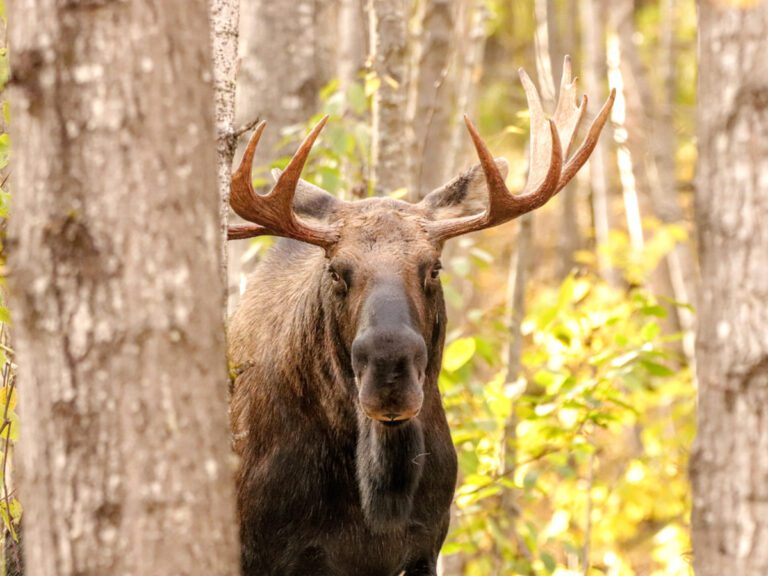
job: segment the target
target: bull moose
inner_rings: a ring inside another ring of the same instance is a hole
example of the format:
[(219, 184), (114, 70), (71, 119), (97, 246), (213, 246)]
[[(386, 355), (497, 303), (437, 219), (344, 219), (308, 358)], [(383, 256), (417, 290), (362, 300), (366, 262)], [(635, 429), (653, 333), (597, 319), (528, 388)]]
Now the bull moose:
[(299, 178), (305, 161), (327, 118), (313, 128), (267, 195), (256, 194), (251, 183), (252, 160), (265, 123), (257, 128), (232, 179), (230, 203), (235, 212), (250, 223), (230, 227), (230, 240), (268, 234), (283, 237), (258, 266), (229, 327), (229, 355), (236, 374), (231, 403), (233, 433), (240, 466), (237, 478), (243, 573), (247, 576), (356, 576), (436, 575), (437, 557), (447, 532), (457, 473), (457, 461), (437, 384), (446, 329), (446, 311), (439, 277), (441, 251), (447, 239), (505, 223), (543, 205), (572, 179), (591, 154), (612, 107), (613, 91), (591, 125), (583, 142), (571, 156), (568, 152), (586, 108), (586, 96), (579, 101), (567, 57), (554, 117), (546, 118), (535, 86), (522, 69), (520, 73), (531, 113), (530, 168), (526, 190), (513, 196), (505, 186), (506, 160), (494, 159), (468, 117), (465, 122), (481, 163), (415, 203), (380, 196), (347, 203)]

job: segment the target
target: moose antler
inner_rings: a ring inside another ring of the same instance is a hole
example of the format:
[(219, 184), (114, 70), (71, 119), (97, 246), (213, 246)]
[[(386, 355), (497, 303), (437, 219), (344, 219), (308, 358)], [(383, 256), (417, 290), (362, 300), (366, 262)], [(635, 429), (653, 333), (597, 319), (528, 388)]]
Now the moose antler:
[(240, 164), (231, 181), (230, 204), (236, 213), (253, 224), (235, 225), (228, 228), (228, 239), (240, 239), (263, 235), (283, 236), (325, 248), (332, 246), (338, 240), (338, 234), (333, 227), (317, 223), (310, 225), (300, 219), (294, 212), (293, 201), (302, 171), (313, 144), (329, 118), (325, 116), (306, 137), (268, 195), (259, 195), (254, 191), (251, 180), (252, 163), (256, 148), (266, 125), (263, 121), (257, 126), (244, 153)]
[(428, 226), (431, 236), (440, 241), (481, 229), (497, 226), (542, 206), (568, 183), (585, 163), (594, 149), (601, 131), (607, 120), (615, 98), (614, 89), (591, 125), (583, 142), (573, 155), (564, 164), (563, 156), (567, 157), (577, 130), (586, 110), (587, 97), (583, 96), (580, 103), (576, 105), (576, 80), (572, 78), (570, 57), (566, 56), (564, 64), (559, 96), (553, 119), (546, 118), (537, 90), (525, 71), (520, 68), (519, 72), (526, 95), (530, 112), (531, 136), (529, 177), (525, 188), (519, 196), (511, 194), (493, 157), (475, 127), (465, 114), (464, 118), (485, 175), (488, 191), (488, 208), (478, 215), (429, 222)]

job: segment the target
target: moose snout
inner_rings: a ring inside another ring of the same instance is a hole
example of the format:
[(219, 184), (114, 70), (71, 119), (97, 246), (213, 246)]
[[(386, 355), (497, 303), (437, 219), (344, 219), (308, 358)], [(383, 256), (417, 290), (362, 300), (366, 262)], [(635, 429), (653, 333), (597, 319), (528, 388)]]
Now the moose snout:
[(359, 399), (361, 407), (368, 418), (387, 423), (404, 422), (418, 415), (423, 403), (423, 383), (427, 360), (427, 349), (423, 338), (408, 326), (398, 330), (369, 329), (354, 340), (352, 348), (352, 363), (359, 389)]

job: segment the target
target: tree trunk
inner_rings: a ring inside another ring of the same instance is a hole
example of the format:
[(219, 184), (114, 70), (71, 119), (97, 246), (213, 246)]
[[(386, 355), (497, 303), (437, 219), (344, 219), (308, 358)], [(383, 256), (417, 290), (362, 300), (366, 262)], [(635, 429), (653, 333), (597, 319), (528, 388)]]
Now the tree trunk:
[[(476, 89), (482, 74), (485, 49), (487, 37), (486, 26), (491, 13), (483, 0), (463, 0), (461, 24), (466, 28), (460, 41), (461, 48), (456, 51), (462, 56), (456, 60), (458, 66), (456, 92), (456, 109), (459, 115), (464, 114), (474, 116)], [(464, 158), (464, 153), (470, 141), (462, 121), (454, 121), (452, 126), (446, 169), (450, 178), (460, 171)]]
[[(676, 190), (674, 163), (675, 152), (674, 127), (670, 111), (666, 115), (657, 115), (657, 109), (663, 109), (670, 104), (656, 105), (647, 73), (635, 44), (636, 30), (634, 22), (634, 6), (631, 0), (613, 0), (615, 21), (620, 48), (620, 71), (624, 88), (622, 96), (626, 99), (626, 127), (628, 134), (626, 144), (637, 189), (641, 214), (652, 214), (663, 223), (683, 223), (683, 216)], [(676, 244), (653, 275), (652, 281), (658, 293), (666, 295), (678, 302), (690, 303), (694, 280), (692, 257), (686, 244)], [(669, 305), (668, 332), (683, 332), (686, 336), (682, 343), (682, 349), (691, 365), (693, 361), (693, 323), (691, 314), (683, 307)], [(668, 93), (674, 82), (669, 78), (665, 84), (663, 101), (673, 97)], [(667, 58), (666, 66), (671, 68), (672, 62)]]
[(369, 0), (370, 63), (380, 85), (373, 95), (373, 109), (371, 173), (375, 191), (384, 194), (407, 187), (409, 175), (409, 159), (404, 155), (407, 88), (406, 20), (408, 15), (405, 0)]
[(233, 471), (226, 411), (225, 354), (221, 309), (219, 205), (217, 194), (208, 3), (181, 0), (81, 3), (46, 0), (16, 0), (10, 7), (13, 61), (14, 212), (9, 232), (12, 307), (15, 315), (22, 416), (25, 426), (20, 454), (26, 561), (29, 576), (238, 574), (238, 560)]
[(763, 576), (768, 573), (768, 367), (768, 226), (768, 61), (768, 2), (740, 8), (727, 8), (725, 3), (702, 0), (699, 4), (699, 78), (698, 129), (699, 161), (696, 204), (701, 270), (697, 356), (699, 387), (698, 433), (692, 457), (693, 502), (692, 529), (696, 576)]
[[(602, 278), (612, 284), (618, 283), (617, 275), (608, 258), (599, 247), (607, 245), (611, 226), (611, 220), (608, 175), (608, 156), (604, 140), (599, 139), (587, 165), (591, 194), (592, 221), (594, 229), (598, 269)], [(582, 41), (584, 57), (584, 87), (592, 102), (600, 102), (599, 95), (603, 92), (604, 80), (607, 74), (605, 48), (605, 29), (606, 25), (604, 0), (584, 0), (581, 7)]]
[(217, 171), (220, 206), (220, 220), (222, 243), (222, 253), (221, 272), (225, 288), (227, 280), (227, 252), (226, 247), (229, 205), (229, 192), (231, 176), (231, 168), (237, 142), (234, 126), (239, 17), (239, 0), (211, 0), (210, 5), (213, 54), (216, 132), (217, 144)]
[[(367, 19), (365, 13), (363, 0), (339, 0), (337, 19), (338, 34), (336, 38), (338, 45), (336, 57), (336, 75), (339, 81), (339, 87), (343, 100), (343, 115), (346, 120), (362, 121), (349, 104), (350, 91), (353, 85), (361, 83), (361, 72), (364, 68), (367, 51), (365, 47), (367, 35), (364, 23)], [(342, 190), (343, 200), (351, 200), (354, 196), (353, 190), (362, 190), (367, 194), (365, 167), (348, 157), (343, 157), (341, 164), (342, 180), (347, 184), (346, 189)]]
[(445, 164), (449, 143), (452, 113), (451, 87), (448, 81), (449, 67), (453, 58), (453, 50), (455, 22), (455, 3), (449, 0), (435, 0), (421, 3), (417, 18), (418, 27), (413, 36), (413, 52), (408, 110), (408, 128), (411, 135), (412, 178), (409, 188), (411, 201), (419, 201), (425, 194), (441, 185), (453, 176), (448, 174)]
[[(557, 237), (558, 243), (558, 276), (562, 281), (576, 266), (575, 254), (582, 246), (582, 236), (579, 218), (579, 205), (583, 203), (581, 199), (583, 187), (583, 177), (569, 184), (560, 194), (560, 206), (561, 230)], [(555, 3), (549, 0), (547, 7), (547, 13), (549, 24), (549, 52), (554, 82), (559, 86), (565, 55), (575, 55), (577, 50), (576, 29), (576, 23), (578, 19), (578, 9), (574, 0), (569, 0), (561, 9), (562, 18), (558, 19)], [(584, 63), (580, 62), (579, 68), (583, 68)]]

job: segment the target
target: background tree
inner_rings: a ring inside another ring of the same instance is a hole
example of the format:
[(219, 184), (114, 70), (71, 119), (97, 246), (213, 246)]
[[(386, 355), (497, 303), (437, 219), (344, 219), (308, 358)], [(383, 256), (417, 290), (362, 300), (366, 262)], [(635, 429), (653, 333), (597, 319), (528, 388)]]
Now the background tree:
[(697, 363), (699, 383), (699, 425), (691, 469), (694, 490), (693, 519), (694, 564), (697, 576), (755, 576), (768, 573), (768, 517), (765, 512), (768, 499), (768, 405), (768, 272), (768, 228), (768, 117), (765, 82), (768, 77), (768, 63), (762, 55), (768, 50), (768, 3), (728, 3), (703, 0), (699, 4), (700, 61), (699, 74), (698, 137), (700, 157), (696, 204), (702, 276), (697, 343)]
[(409, 160), (403, 149), (406, 144), (406, 110), (408, 85), (407, 64), (407, 3), (403, 0), (369, 0), (368, 11), (369, 15), (370, 47), (369, 60), (377, 87), (373, 95), (372, 120), (371, 173), (374, 189), (381, 193), (387, 193), (407, 187), (409, 179)]
[(219, 233), (211, 75), (211, 54), (207, 2), (137, 0), (93, 6), (42, 0), (22, 0), (12, 4), (10, 34), (14, 48), (13, 127), (17, 148), (13, 176), (17, 196), (10, 230), (13, 310), (16, 317), (19, 375), (23, 387), (22, 412), (26, 427), (20, 451), (25, 509), (25, 551), (28, 575), (120, 574), (237, 574), (238, 555), (226, 403), (224, 346), (219, 268)]

